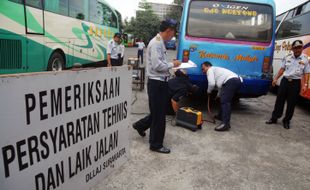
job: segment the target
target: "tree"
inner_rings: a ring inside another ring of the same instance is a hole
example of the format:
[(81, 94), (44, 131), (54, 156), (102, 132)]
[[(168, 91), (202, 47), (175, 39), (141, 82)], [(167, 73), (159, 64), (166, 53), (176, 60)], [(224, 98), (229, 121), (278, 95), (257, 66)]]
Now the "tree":
[(183, 0), (174, 0), (174, 3), (172, 4), (173, 6), (171, 10), (167, 13), (166, 18), (171, 18), (179, 22), (180, 22), (180, 21), (182, 14), (182, 10)]
[(125, 33), (129, 33), (134, 34), (135, 32), (135, 28), (133, 27), (137, 24), (134, 23), (136, 22), (134, 17), (131, 17), (130, 21), (129, 22), (127, 17), (125, 20), (124, 25), (124, 31)]
[(149, 10), (151, 10), (151, 5), (145, 0), (141, 0), (139, 3), (139, 8), (146, 11)]
[(136, 18), (131, 18), (130, 23), (129, 21), (127, 26), (125, 23), (125, 32), (127, 33), (131, 33), (136, 37), (144, 40), (144, 42), (148, 43), (150, 39), (154, 37), (157, 33), (159, 29), (160, 20), (159, 20), (158, 16), (154, 14), (149, 4), (146, 0), (142, 0), (139, 4), (139, 6), (140, 10), (136, 12)]

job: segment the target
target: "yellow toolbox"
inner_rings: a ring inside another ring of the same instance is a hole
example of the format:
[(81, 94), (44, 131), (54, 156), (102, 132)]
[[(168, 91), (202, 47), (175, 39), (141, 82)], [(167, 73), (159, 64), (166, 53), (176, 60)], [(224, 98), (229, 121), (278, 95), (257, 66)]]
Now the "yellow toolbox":
[(201, 129), (203, 121), (202, 116), (202, 112), (194, 109), (190, 107), (180, 107), (176, 114), (176, 125), (182, 127), (189, 129), (193, 131), (196, 131), (197, 129)]

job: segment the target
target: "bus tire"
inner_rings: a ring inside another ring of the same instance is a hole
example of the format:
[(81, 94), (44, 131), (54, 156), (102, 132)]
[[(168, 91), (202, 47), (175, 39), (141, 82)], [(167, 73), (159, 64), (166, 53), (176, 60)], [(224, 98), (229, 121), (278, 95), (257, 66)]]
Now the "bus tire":
[(53, 53), (49, 59), (47, 70), (50, 71), (60, 71), (66, 69), (64, 68), (65, 66), (65, 61), (63, 56), (60, 52), (57, 51), (53, 52)]

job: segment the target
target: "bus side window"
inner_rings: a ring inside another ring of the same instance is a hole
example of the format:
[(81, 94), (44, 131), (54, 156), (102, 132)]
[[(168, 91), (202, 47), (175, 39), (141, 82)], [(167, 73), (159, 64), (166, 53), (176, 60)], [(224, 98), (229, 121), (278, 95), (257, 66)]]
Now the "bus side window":
[(89, 9), (90, 15), (90, 21), (95, 23), (98, 24), (102, 24), (103, 20), (103, 16), (102, 3), (101, 3), (97, 1), (90, 1), (90, 11)]
[(37, 8), (42, 9), (42, 0), (27, 0), (26, 3), (26, 5)]
[(69, 16), (75, 18), (82, 20), (88, 20), (88, 4), (85, 4), (84, 1), (70, 1), (69, 4)]
[(112, 13), (111, 22), (111, 27), (117, 27), (117, 19), (116, 15)]
[(68, 16), (68, 0), (57, 0), (59, 1), (51, 0), (45, 0), (45, 10), (62, 15), (67, 16)]
[(298, 9), (300, 9), (300, 13), (298, 14), (302, 14), (307, 12), (310, 11), (310, 2), (309, 2), (307, 3), (306, 3), (299, 7)]
[(290, 19), (295, 16), (295, 10), (297, 9), (293, 9), (292, 11), (291, 9), (286, 18), (286, 20)]
[(109, 7), (103, 4), (102, 4), (103, 20), (103, 22), (101, 24), (108, 26), (112, 25), (111, 24), (111, 20), (112, 12)]
[(308, 3), (304, 5), (304, 10), (303, 8), (302, 13), (304, 13), (310, 11), (310, 2), (308, 2)]
[(308, 17), (310, 13), (309, 11), (308, 13), (300, 15), (295, 18), (287, 20), (284, 21), (280, 27), (277, 33), (277, 37), (275, 38), (279, 39), (284, 38), (291, 37), (295, 36), (308, 34), (310, 30), (310, 26), (308, 23)]
[(21, 0), (9, 0), (9, 1), (22, 4), (24, 2)]

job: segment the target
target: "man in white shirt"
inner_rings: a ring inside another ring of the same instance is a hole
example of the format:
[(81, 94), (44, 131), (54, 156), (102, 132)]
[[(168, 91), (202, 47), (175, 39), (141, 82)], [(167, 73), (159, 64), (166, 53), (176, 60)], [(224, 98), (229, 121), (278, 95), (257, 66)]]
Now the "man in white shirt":
[(137, 56), (139, 61), (140, 59), (141, 56), (141, 62), (139, 63), (143, 64), (143, 53), (145, 46), (145, 45), (142, 39), (141, 38), (139, 42), (137, 42), (138, 47), (138, 51)]
[(121, 39), (121, 34), (116, 32), (112, 40), (109, 41), (107, 47), (107, 65), (108, 67), (115, 66), (120, 66), (119, 59), (119, 43)]
[(293, 54), (290, 54), (284, 57), (282, 61), (282, 65), (272, 83), (273, 86), (275, 86), (280, 77), (283, 75), (283, 77), (281, 80), (276, 100), (272, 114), (271, 118), (265, 124), (273, 124), (277, 123), (277, 120), (282, 116), (284, 109), (285, 101), (287, 105), (285, 116), (282, 121), (285, 129), (290, 129), (290, 122), (293, 116), (295, 107), (296, 106), (301, 86), (301, 79), (305, 73), (310, 72), (310, 66), (308, 62), (308, 56), (302, 53), (303, 49), (303, 42), (300, 40), (295, 40), (292, 44), (292, 50)]
[(231, 108), (231, 103), (234, 96), (239, 89), (242, 83), (242, 80), (238, 75), (231, 71), (227, 69), (219, 67), (211, 66), (213, 65), (209, 62), (207, 61), (202, 64), (202, 69), (203, 73), (206, 73), (208, 82), (208, 88), (207, 93), (210, 94), (216, 85), (217, 89), (218, 87), (218, 92), (217, 97), (221, 98), (220, 99), (221, 105), (221, 109), (218, 116), (217, 115), (218, 119), (222, 120), (222, 123), (216, 127), (215, 128), (216, 131), (225, 131), (230, 129), (231, 128), (230, 124)]

